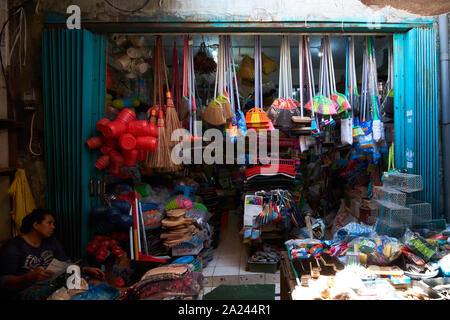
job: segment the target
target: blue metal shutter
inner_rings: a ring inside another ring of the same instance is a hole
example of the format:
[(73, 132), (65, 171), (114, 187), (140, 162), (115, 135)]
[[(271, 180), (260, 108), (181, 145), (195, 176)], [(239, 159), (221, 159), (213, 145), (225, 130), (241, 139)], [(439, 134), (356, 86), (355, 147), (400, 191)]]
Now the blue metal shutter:
[(106, 37), (83, 30), (49, 29), (43, 32), (42, 46), (43, 60), (43, 81), (45, 124), (45, 152), (47, 167), (47, 207), (54, 211), (56, 216), (56, 236), (62, 243), (68, 255), (74, 259), (82, 258), (85, 246), (93, 232), (89, 227), (89, 213), (92, 205), (98, 203), (99, 199), (95, 196), (91, 197), (89, 182), (91, 178), (96, 180), (100, 179), (100, 175), (93, 166), (98, 155), (88, 150), (84, 145), (84, 141), (93, 136), (98, 134), (95, 129), (95, 123), (103, 115), (105, 102), (105, 75)]
[(433, 212), (433, 218), (438, 218), (439, 204), (438, 149), (439, 144), (438, 131), (438, 98), (436, 36), (434, 28), (414, 28), (403, 34), (394, 34), (394, 55), (395, 133), (395, 166), (400, 169), (406, 169), (409, 173), (421, 175), (423, 180), (423, 191), (413, 194), (415, 198), (431, 203)]

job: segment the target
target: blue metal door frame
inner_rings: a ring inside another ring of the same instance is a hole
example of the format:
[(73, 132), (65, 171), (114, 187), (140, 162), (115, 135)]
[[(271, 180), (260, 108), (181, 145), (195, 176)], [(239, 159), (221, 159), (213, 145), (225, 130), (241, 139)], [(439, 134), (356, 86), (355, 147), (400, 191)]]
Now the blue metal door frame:
[[(124, 23), (82, 23), (82, 27), (88, 27), (92, 32), (107, 33), (119, 32), (128, 33), (230, 33), (343, 33), (360, 33), (364, 34), (389, 33), (393, 35), (394, 51), (394, 118), (395, 164), (397, 168), (406, 170), (411, 173), (421, 174), (424, 179), (424, 190), (417, 198), (432, 203), (433, 217), (437, 217), (439, 191), (437, 153), (438, 142), (436, 48), (435, 33), (433, 29), (433, 21), (420, 20), (401, 23), (381, 23), (375, 28), (364, 21), (320, 21), (310, 22), (306, 25), (302, 22), (286, 22), (254, 23), (226, 21), (222, 22), (187, 22), (132, 21)], [(93, 112), (89, 121), (83, 123), (83, 139), (86, 139), (93, 134), (94, 123), (101, 115)], [(65, 20), (52, 16), (45, 21), (48, 27), (65, 28)], [(104, 76), (105, 60), (100, 60), (91, 65), (100, 67), (94, 70), (100, 82)], [(82, 189), (90, 190), (84, 177)], [(84, 176), (94, 176), (95, 174), (84, 169)], [(87, 225), (86, 214), (84, 212), (82, 225)], [(84, 244), (88, 236), (86, 233), (83, 237)], [(104, 105), (100, 100), (93, 103)], [(104, 88), (104, 83), (99, 86), (94, 88)], [(85, 205), (84, 211), (90, 209)], [(84, 70), (88, 72), (86, 64)]]

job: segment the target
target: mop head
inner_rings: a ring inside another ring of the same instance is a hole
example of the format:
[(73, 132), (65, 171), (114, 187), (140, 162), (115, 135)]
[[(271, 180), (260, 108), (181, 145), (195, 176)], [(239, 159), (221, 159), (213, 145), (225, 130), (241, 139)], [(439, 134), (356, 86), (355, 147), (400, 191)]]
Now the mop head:
[(383, 123), (378, 119), (374, 120), (373, 119), (372, 126), (373, 138), (375, 142), (379, 142), (382, 138)]

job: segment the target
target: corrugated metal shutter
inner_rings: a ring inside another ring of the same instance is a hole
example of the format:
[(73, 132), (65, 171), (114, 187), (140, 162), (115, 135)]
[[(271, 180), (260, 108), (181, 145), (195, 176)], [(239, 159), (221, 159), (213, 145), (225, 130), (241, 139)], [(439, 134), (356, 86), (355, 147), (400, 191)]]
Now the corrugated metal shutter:
[(83, 256), (83, 249), (92, 233), (89, 227), (89, 214), (91, 205), (99, 200), (95, 197), (90, 196), (89, 179), (98, 179), (99, 174), (93, 166), (97, 155), (89, 152), (84, 145), (84, 141), (97, 134), (95, 130), (95, 123), (103, 115), (105, 95), (105, 60), (106, 40), (104, 36), (94, 34), (85, 30), (48, 29), (43, 31), (43, 86), (45, 110), (45, 151), (47, 167), (47, 206), (56, 213), (56, 235), (63, 245), (67, 253), (72, 258), (77, 259)]
[(422, 175), (424, 190), (412, 195), (416, 198), (431, 203), (434, 218), (438, 218), (439, 206), (438, 147), (439, 142), (438, 133), (438, 79), (436, 41), (436, 34), (433, 28), (414, 28), (405, 34), (394, 34), (395, 120), (395, 138), (396, 148), (395, 153), (396, 168), (405, 169), (410, 173)]

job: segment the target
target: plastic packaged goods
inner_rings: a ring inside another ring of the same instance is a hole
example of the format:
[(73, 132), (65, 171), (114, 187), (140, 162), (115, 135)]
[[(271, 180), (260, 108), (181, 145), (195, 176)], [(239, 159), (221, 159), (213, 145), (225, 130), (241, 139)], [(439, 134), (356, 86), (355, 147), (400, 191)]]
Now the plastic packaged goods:
[(355, 222), (351, 222), (345, 226), (337, 231), (334, 235), (333, 239), (342, 241), (347, 240), (351, 240), (352, 238), (363, 237), (376, 237), (377, 235), (373, 227), (374, 226), (369, 226), (361, 224), (359, 224)]
[(417, 233), (414, 232), (409, 229), (408, 228), (405, 232), (403, 239), (403, 243), (412, 251), (427, 262), (436, 254), (437, 248), (428, 242), (422, 237)]

